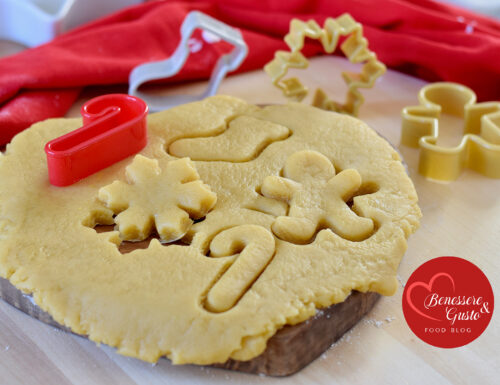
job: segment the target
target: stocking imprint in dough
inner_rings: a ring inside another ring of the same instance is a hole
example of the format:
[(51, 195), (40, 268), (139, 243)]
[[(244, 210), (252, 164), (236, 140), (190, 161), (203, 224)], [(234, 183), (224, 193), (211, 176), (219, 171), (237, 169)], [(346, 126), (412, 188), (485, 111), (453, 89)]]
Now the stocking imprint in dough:
[(277, 141), (286, 139), (290, 133), (289, 129), (281, 125), (271, 122), (247, 116), (242, 116), (231, 120), (226, 130), (222, 133), (216, 136), (204, 138), (188, 138), (180, 139), (172, 143), (169, 148), (169, 153), (174, 156), (179, 157), (189, 157), (193, 160), (214, 161), (245, 162), (254, 159), (270, 144)]

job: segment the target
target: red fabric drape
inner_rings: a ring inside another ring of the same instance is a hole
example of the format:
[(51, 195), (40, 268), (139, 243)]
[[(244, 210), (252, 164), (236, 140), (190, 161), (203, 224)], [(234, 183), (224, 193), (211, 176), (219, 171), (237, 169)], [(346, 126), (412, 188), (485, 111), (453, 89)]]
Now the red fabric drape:
[[(498, 100), (500, 96), (500, 22), (459, 8), (427, 0), (270, 0), (265, 1), (243, 0), (215, 0), (185, 1), (154, 1), (127, 9), (67, 33), (46, 44), (0, 60), (0, 144), (6, 143), (18, 132), (35, 122), (51, 117), (63, 116), (84, 86), (127, 83), (130, 70), (140, 63), (167, 58), (174, 50), (179, 40), (179, 28), (187, 13), (192, 10), (199, 10), (240, 29), (249, 47), (249, 55), (237, 72), (260, 68), (271, 59), (276, 49), (286, 49), (282, 39), (287, 32), (291, 18), (313, 19), (322, 24), (325, 18), (348, 12), (363, 25), (371, 48), (388, 67), (432, 81), (438, 80), (457, 81), (476, 90), (480, 100)], [(168, 82), (207, 78), (220, 54), (230, 49), (224, 42), (209, 44), (200, 40), (203, 44), (198, 52), (192, 53), (181, 72)], [(308, 42), (305, 51), (307, 55), (320, 54), (322, 49), (314, 42)]]

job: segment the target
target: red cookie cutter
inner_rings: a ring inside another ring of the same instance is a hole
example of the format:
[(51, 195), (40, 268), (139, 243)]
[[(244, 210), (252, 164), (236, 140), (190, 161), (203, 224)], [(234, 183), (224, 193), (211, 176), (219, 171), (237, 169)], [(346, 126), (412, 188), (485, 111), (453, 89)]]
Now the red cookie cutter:
[(82, 106), (81, 113), (83, 120), (83, 126), (76, 130), (48, 142), (45, 147), (50, 183), (56, 186), (68, 186), (137, 152), (144, 148), (147, 142), (147, 132), (146, 119), (148, 108), (145, 102), (139, 98), (124, 94), (111, 94), (93, 98)]

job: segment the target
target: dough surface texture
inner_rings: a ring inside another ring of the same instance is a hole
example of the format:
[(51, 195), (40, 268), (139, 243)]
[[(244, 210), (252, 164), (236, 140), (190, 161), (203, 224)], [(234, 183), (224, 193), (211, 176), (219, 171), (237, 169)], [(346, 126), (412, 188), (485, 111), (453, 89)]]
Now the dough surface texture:
[[(224, 362), (229, 359), (250, 360), (266, 350), (266, 341), (283, 325), (301, 323), (315, 314), (316, 309), (344, 301), (352, 290), (393, 295), (397, 287), (396, 273), (410, 234), (417, 229), (421, 215), (415, 190), (396, 151), (361, 120), (299, 104), (256, 107), (233, 97), (217, 96), (148, 116), (148, 144), (141, 152), (64, 189), (49, 185), (44, 143), (81, 126), (81, 119), (54, 119), (36, 124), (15, 137), (0, 160), (0, 274), (24, 292), (32, 294), (35, 302), (58, 322), (97, 342), (116, 347), (119, 353), (152, 362), (165, 355), (175, 364), (208, 364)], [(156, 229), (161, 239), (152, 239), (147, 248), (121, 254), (118, 247), (122, 241), (143, 239)], [(114, 224), (116, 231), (97, 233), (96, 224)]]

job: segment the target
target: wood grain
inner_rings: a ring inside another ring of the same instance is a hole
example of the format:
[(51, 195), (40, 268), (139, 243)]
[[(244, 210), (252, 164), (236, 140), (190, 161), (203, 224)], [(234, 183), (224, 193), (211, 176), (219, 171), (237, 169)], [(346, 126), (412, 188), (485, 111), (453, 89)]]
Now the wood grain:
[[(336, 304), (321, 310), (313, 317), (304, 322), (294, 325), (287, 325), (283, 327), (268, 341), (266, 350), (260, 356), (248, 361), (229, 360), (225, 363), (213, 365), (215, 367), (255, 374), (262, 374), (272, 376), (288, 376), (297, 372), (309, 364), (317, 358), (370, 311), (381, 296), (376, 293), (366, 293), (354, 292), (342, 303)], [(71, 330), (55, 321), (51, 316), (35, 304), (29, 295), (24, 294), (4, 278), (0, 278), (0, 299), (13, 306), (30, 316), (47, 324), (67, 332), (71, 332)], [(123, 242), (120, 246), (121, 253), (127, 253), (140, 248), (147, 248), (152, 237), (140, 242)], [(98, 226), (96, 229), (99, 233), (112, 230), (114, 226)]]
[[(281, 385), (326, 384), (354, 385), (372, 383), (389, 384), (497, 384), (500, 373), (498, 346), (500, 339), (500, 317), (494, 315), (484, 334), (469, 345), (456, 349), (440, 349), (427, 345), (414, 336), (404, 320), (401, 305), (402, 287), (412, 272), (425, 261), (443, 255), (455, 255), (469, 260), (479, 266), (490, 280), (496, 297), (500, 299), (500, 238), (500, 180), (492, 180), (467, 170), (455, 182), (448, 184), (431, 182), (418, 174), (418, 150), (398, 146), (404, 157), (418, 193), (423, 216), (420, 229), (409, 239), (407, 251), (399, 267), (400, 286), (395, 296), (382, 298), (369, 314), (324, 354), (295, 375), (281, 379), (262, 377), (212, 368), (187, 365), (174, 366), (164, 359), (155, 366), (116, 354), (113, 348), (98, 347), (91, 341), (57, 330), (31, 318), (0, 300), (0, 385), (33, 384), (152, 384), (159, 385), (180, 384), (277, 384)], [(374, 90), (362, 90), (367, 100), (361, 108), (360, 117), (395, 145), (399, 145), (401, 108), (417, 103), (417, 93), (425, 82), (389, 70), (377, 83)], [(356, 71), (358, 67), (339, 57), (321, 57), (312, 59), (309, 70), (300, 72), (303, 82), (312, 89), (321, 85), (333, 98), (343, 98), (345, 87), (340, 76), (341, 71)], [(220, 93), (240, 97), (252, 103), (283, 103), (284, 99), (261, 70), (227, 78), (221, 85)], [(67, 116), (78, 116), (81, 105), (89, 98), (108, 91), (127, 91), (116, 88), (88, 89)], [(163, 94), (201, 92), (206, 86), (205, 81), (170, 88)], [(459, 139), (459, 129), (446, 125), (445, 130)]]
[(376, 293), (367, 293), (353, 292), (345, 301), (321, 310), (313, 317), (306, 321), (296, 325), (288, 325), (282, 328), (268, 341), (266, 349), (260, 356), (248, 361), (241, 361), (229, 360), (225, 363), (214, 365), (216, 367), (256, 374), (264, 374), (272, 376), (286, 376), (296, 373), (316, 359), (345, 333), (353, 327), (366, 313), (370, 311), (381, 296)]

